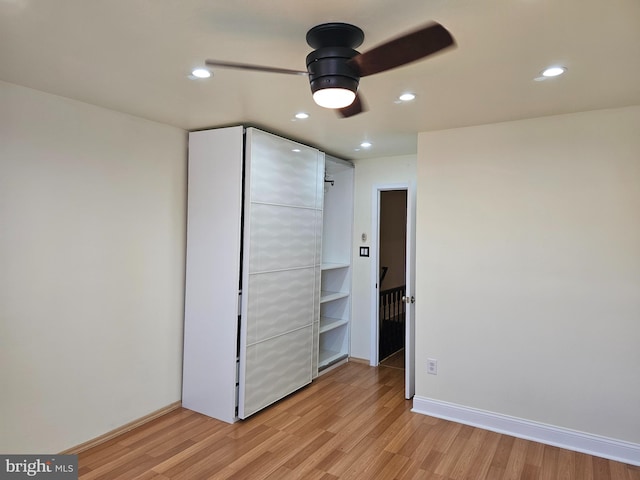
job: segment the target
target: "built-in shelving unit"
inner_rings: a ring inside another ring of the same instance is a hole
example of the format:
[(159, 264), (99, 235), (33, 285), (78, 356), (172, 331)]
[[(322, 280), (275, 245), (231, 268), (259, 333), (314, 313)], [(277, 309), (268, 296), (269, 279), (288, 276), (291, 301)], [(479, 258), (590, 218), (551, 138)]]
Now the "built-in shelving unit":
[(353, 211), (353, 187), (354, 169), (352, 164), (326, 155), (325, 160), (326, 178), (324, 199), (320, 310), (318, 368), (321, 374), (327, 368), (347, 360), (349, 355), (351, 308), (351, 262)]

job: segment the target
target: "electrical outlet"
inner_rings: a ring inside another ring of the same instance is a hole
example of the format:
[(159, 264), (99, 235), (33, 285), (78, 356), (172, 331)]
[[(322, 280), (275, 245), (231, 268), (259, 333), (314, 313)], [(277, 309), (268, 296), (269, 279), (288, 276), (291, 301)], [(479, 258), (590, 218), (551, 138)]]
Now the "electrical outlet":
[(427, 372), (428, 374), (437, 375), (438, 362), (437, 359), (433, 359), (429, 358), (427, 360)]

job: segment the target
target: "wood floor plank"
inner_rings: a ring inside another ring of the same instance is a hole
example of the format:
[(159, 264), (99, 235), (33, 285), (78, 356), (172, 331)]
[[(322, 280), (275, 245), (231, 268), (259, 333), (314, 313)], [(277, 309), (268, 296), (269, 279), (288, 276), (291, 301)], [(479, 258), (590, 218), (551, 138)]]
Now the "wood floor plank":
[(630, 476), (625, 465), (618, 462), (608, 462), (610, 471), (610, 475), (612, 479), (616, 479), (629, 480)]
[(322, 448), (331, 444), (335, 434), (327, 431), (317, 431), (317, 436), (311, 437), (311, 441), (302, 446), (290, 457), (287, 460), (283, 465), (289, 469), (293, 470), (300, 466), (305, 461), (311, 459), (315, 455), (322, 451)]
[(468, 478), (471, 474), (470, 469), (474, 461), (479, 455), (479, 453), (485, 441), (488, 432), (486, 430), (476, 429), (472, 429), (471, 435), (465, 440), (464, 448), (459, 453), (449, 475), (452, 478), (456, 480), (462, 480)]
[(362, 363), (349, 362), (318, 378), (310, 385), (244, 421), (227, 424), (185, 409), (176, 410), (79, 454), (79, 480), (339, 480), (497, 480), (506, 479), (529, 480), (640, 480), (640, 468), (584, 454), (569, 451), (411, 412), (412, 402), (404, 399), (404, 372), (396, 368), (374, 368)]
[(629, 480), (640, 480), (640, 466), (637, 466), (625, 465), (629, 478)]
[(384, 447), (392, 437), (396, 435), (402, 424), (402, 418), (406, 415), (412, 415), (408, 411), (404, 401), (393, 406), (385, 404), (384, 414), (377, 416), (374, 420), (374, 424), (367, 435), (378, 439), (379, 444)]
[[(436, 448), (444, 430), (446, 429), (444, 420), (434, 424), (426, 422), (420, 422), (418, 429), (423, 428), (424, 436), (413, 452), (405, 451), (407, 456), (422, 462), (419, 468), (429, 471), (434, 471), (441, 460), (442, 455)], [(399, 452), (403, 452), (402, 448)]]
[[(500, 471), (504, 471), (507, 465), (511, 450), (513, 446), (515, 439), (514, 437), (506, 436), (501, 436), (491, 462), (491, 467)], [(501, 477), (494, 477), (496, 478), (502, 478)]]
[(85, 451), (79, 454), (79, 463), (81, 463), (82, 467), (92, 470), (119, 458), (123, 455), (131, 451), (131, 449), (118, 443), (114, 443), (102, 448), (97, 447), (94, 449)]
[[(558, 463), (559, 449), (556, 447), (545, 445), (543, 452), (543, 458), (541, 472), (541, 479), (556, 479), (557, 477)], [(598, 479), (599, 480), (605, 480), (603, 479)]]
[(372, 472), (371, 480), (382, 480), (395, 479), (397, 475), (411, 459), (398, 455), (393, 455), (390, 461), (382, 468), (376, 472)]
[(491, 462), (500, 441), (501, 435), (494, 432), (484, 431), (485, 433), (483, 442), (467, 472), (466, 476), (468, 480), (483, 480), (488, 478), (488, 472), (491, 466)]
[(530, 464), (525, 464), (522, 472), (520, 480), (540, 480), (540, 467)]
[[(434, 473), (445, 476), (449, 476), (453, 472), (458, 461), (462, 455), (464, 455), (466, 445), (468, 440), (464, 434), (464, 430), (462, 425), (457, 425), (458, 429), (446, 430), (444, 435), (441, 436), (436, 446), (437, 450), (443, 453), (441, 460), (435, 469)], [(449, 435), (445, 434), (451, 432)]]
[(409, 480), (414, 478), (419, 473), (423, 474), (422, 478), (427, 478), (428, 473), (425, 470), (421, 469), (421, 464), (422, 462), (418, 459), (412, 458), (414, 459), (409, 459), (397, 473), (393, 480)]
[(527, 452), (525, 460), (525, 465), (530, 465), (539, 469), (541, 467), (543, 460), (544, 449), (544, 445), (539, 443), (533, 442), (528, 442), (527, 448)]
[(594, 478), (598, 480), (611, 480), (611, 474), (609, 466), (609, 461), (603, 458), (593, 457), (592, 460), (594, 474)]
[(528, 442), (522, 439), (516, 438), (513, 443), (512, 446), (505, 469), (505, 473), (502, 480), (519, 480), (522, 474), (525, 465)]
[(135, 477), (131, 478), (131, 480), (172, 480), (167, 477), (163, 475), (158, 474), (152, 470), (148, 471)]
[(360, 455), (339, 478), (346, 480), (355, 480), (363, 478), (369, 479), (374, 477), (376, 473), (384, 469), (385, 467), (396, 455), (383, 451), (375, 446), (375, 440), (368, 436), (365, 442), (367, 443), (371, 442), (369, 446)]
[(576, 477), (576, 453), (565, 449), (559, 449), (558, 462), (558, 480), (582, 480)]
[(393, 453), (398, 453), (399, 451), (406, 443), (420, 426), (421, 424), (420, 420), (414, 416), (410, 416), (397, 432), (390, 440), (388, 444), (384, 449)]

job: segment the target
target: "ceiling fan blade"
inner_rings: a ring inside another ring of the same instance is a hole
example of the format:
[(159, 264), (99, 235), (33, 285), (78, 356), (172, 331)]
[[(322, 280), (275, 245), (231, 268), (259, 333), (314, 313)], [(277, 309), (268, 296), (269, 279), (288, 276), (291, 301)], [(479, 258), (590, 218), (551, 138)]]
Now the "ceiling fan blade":
[(224, 61), (210, 60), (209, 59), (204, 62), (209, 67), (213, 67), (237, 69), (256, 71), (272, 73), (290, 74), (306, 76), (308, 75), (308, 71), (303, 71), (272, 67)]
[(367, 76), (395, 68), (415, 61), (430, 55), (455, 44), (455, 41), (449, 32), (441, 25), (437, 23), (432, 23), (420, 29), (392, 40), (352, 58), (348, 63), (359, 71), (361, 77)]
[(348, 118), (363, 112), (367, 110), (364, 101), (362, 100), (362, 96), (358, 93), (355, 98), (353, 102), (348, 106), (337, 110), (339, 115), (343, 118)]

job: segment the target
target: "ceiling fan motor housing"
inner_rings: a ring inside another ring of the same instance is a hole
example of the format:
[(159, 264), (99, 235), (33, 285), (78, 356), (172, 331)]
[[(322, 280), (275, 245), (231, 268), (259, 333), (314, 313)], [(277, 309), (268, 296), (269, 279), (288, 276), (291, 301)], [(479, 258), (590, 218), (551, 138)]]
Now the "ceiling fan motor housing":
[(349, 65), (348, 61), (360, 53), (353, 49), (361, 45), (364, 39), (364, 33), (359, 27), (345, 23), (334, 22), (318, 25), (309, 30), (306, 37), (307, 43), (315, 50), (307, 56), (306, 62), (312, 93), (322, 89), (331, 88), (343, 88), (357, 92), (360, 77), (359, 73), (354, 67)]
[(308, 55), (306, 59), (307, 68), (312, 92), (327, 88), (345, 88), (350, 90), (356, 92), (358, 88), (360, 78), (358, 72), (348, 64), (349, 60), (359, 53), (357, 51), (347, 47), (323, 47), (315, 50)]

